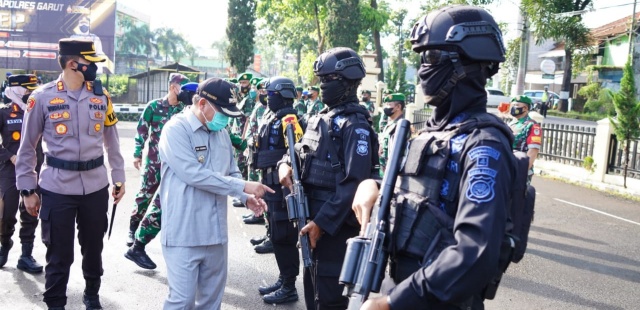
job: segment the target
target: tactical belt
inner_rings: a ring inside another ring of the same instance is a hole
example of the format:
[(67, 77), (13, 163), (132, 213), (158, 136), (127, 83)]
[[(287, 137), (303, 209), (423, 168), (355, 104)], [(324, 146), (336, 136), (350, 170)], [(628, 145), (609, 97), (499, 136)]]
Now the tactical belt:
[(94, 169), (103, 165), (104, 163), (104, 156), (101, 156), (95, 159), (87, 161), (69, 161), (49, 156), (45, 156), (45, 163), (49, 166), (55, 168), (66, 170), (75, 171), (86, 171)]

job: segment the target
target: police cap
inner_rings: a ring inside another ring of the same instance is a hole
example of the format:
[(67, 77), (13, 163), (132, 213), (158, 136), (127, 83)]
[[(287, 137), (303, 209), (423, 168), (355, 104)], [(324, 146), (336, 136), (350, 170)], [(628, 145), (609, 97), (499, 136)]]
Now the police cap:
[(67, 38), (59, 39), (59, 55), (75, 55), (80, 56), (86, 60), (92, 62), (102, 62), (106, 61), (106, 57), (103, 55), (96, 54), (95, 46), (93, 42), (88, 40), (80, 40)]
[(29, 90), (33, 90), (37, 88), (37, 78), (35, 75), (29, 74), (21, 74), (17, 75), (12, 75), (8, 77), (9, 87), (21, 86)]

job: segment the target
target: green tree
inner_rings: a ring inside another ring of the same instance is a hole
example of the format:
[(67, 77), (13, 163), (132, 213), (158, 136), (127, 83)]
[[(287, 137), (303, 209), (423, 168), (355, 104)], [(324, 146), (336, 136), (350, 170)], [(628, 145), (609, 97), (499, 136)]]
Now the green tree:
[(510, 93), (512, 83), (514, 82), (518, 70), (518, 66), (520, 58), (520, 49), (521, 39), (518, 37), (508, 42), (506, 46), (506, 50), (505, 61), (501, 65), (502, 70), (500, 71), (502, 76), (501, 81), (502, 85), (500, 86), (506, 95)]
[[(366, 31), (364, 35), (371, 38), (373, 42), (373, 49), (376, 54), (376, 60), (377, 66), (380, 70), (377, 80), (384, 81), (384, 74), (383, 61), (384, 53), (381, 44), (381, 33), (382, 29), (387, 23), (389, 19), (389, 9), (388, 4), (384, 1), (370, 0), (368, 5), (364, 2), (362, 2), (361, 7), (362, 29)], [(367, 47), (361, 40), (360, 45), (362, 49)]]
[[(569, 92), (573, 65), (573, 54), (575, 50), (584, 49), (591, 45), (589, 30), (584, 24), (580, 15), (560, 14), (569, 12), (580, 11), (592, 5), (592, 0), (523, 0), (522, 5), (532, 23), (535, 36), (539, 42), (547, 39), (551, 39), (557, 42), (564, 42), (565, 46), (565, 63), (562, 87), (562, 91)], [(563, 112), (567, 112), (567, 99), (561, 99), (558, 105), (558, 109)]]
[(361, 29), (360, 0), (327, 0), (328, 13), (327, 16), (327, 42), (329, 47), (349, 47), (356, 51), (360, 50), (359, 49), (358, 37)]
[(620, 85), (620, 89), (617, 93), (613, 94), (613, 100), (617, 115), (617, 121), (612, 121), (617, 138), (623, 147), (624, 171), (624, 186), (626, 189), (626, 180), (630, 156), (630, 148), (631, 140), (640, 137), (640, 104), (636, 99), (637, 92), (636, 91), (633, 70), (629, 60), (625, 66), (622, 79)]
[(163, 54), (165, 57), (165, 64), (168, 64), (169, 60), (169, 56), (174, 62), (178, 62), (179, 60), (184, 54), (183, 46), (185, 42), (184, 38), (178, 33), (177, 33), (172, 29), (164, 27), (166, 28), (160, 28), (155, 30), (156, 38), (156, 42), (158, 46), (158, 52)]
[(256, 4), (255, 0), (228, 0), (228, 19), (226, 31), (227, 37), (229, 41), (229, 45), (226, 52), (231, 65), (239, 72), (243, 71), (253, 62), (254, 50), (254, 46), (255, 26), (254, 22), (256, 18)]
[(195, 59), (199, 56), (197, 51), (196, 48), (187, 42), (185, 42), (184, 46), (184, 50), (185, 54), (189, 60), (191, 66), (195, 66)]
[(143, 68), (146, 68), (149, 56), (151, 55), (155, 46), (155, 35), (149, 28), (148, 24), (135, 24), (131, 18), (127, 16), (123, 16), (123, 18), (119, 20), (120, 24), (125, 30), (122, 37), (119, 37), (117, 41), (117, 49), (116, 53), (122, 55), (129, 63), (129, 67), (133, 69), (135, 60), (137, 55), (145, 55), (147, 59)]

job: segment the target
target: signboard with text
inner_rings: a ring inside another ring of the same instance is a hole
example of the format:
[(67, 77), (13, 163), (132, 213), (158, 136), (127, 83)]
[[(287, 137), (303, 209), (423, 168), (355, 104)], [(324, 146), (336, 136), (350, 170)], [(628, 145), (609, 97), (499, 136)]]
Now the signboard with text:
[(67, 0), (33, 1), (0, 0), (0, 66), (9, 70), (44, 71), (61, 71), (57, 59), (58, 53), (58, 40), (62, 38), (74, 38), (93, 41), (97, 52), (105, 55), (108, 59), (105, 63), (99, 64), (102, 73), (114, 73), (115, 42), (114, 37), (116, 17), (116, 5), (115, 0)]

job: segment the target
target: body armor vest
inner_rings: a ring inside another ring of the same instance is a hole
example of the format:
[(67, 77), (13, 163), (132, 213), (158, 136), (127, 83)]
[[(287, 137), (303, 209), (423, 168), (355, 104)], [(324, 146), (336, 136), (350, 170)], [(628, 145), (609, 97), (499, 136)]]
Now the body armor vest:
[[(452, 140), (477, 128), (493, 126), (501, 129), (505, 134), (510, 135), (510, 129), (496, 117), (488, 114), (480, 114), (460, 123), (448, 126), (444, 131), (432, 132), (425, 132), (411, 141), (396, 183), (396, 201), (390, 215), (390, 227), (392, 234), (391, 247), (392, 261), (390, 273), (396, 282), (402, 281), (420, 268), (430, 265), (437, 257), (443, 249), (455, 243), (453, 227), (459, 196), (458, 190), (462, 173), (464, 151), (452, 152)], [(456, 145), (462, 150), (464, 145)]]
[[(296, 152), (300, 157), (302, 163), (301, 180), (306, 183), (324, 190), (335, 191), (337, 182), (344, 178), (344, 159), (341, 152), (343, 137), (342, 138), (343, 129), (347, 123), (356, 124), (360, 123), (368, 125), (373, 150), (378, 150), (377, 135), (371, 127), (367, 110), (356, 102), (352, 102), (337, 106), (330, 110), (324, 110), (319, 114), (311, 117), (304, 135), (300, 142), (296, 144)], [(376, 173), (379, 160), (376, 152), (374, 151), (372, 158)], [(334, 119), (339, 116), (341, 117), (339, 121)]]
[(285, 145), (284, 132), (282, 124), (282, 118), (289, 114), (297, 115), (296, 110), (291, 107), (285, 107), (276, 112), (268, 111), (263, 117), (265, 119), (258, 130), (258, 142), (255, 150), (253, 154), (257, 169), (261, 169), (263, 173), (263, 183), (267, 185), (279, 185), (276, 166), (278, 161), (287, 153), (287, 149)]

